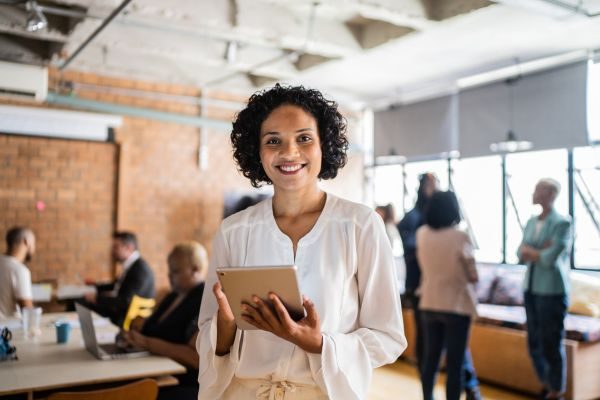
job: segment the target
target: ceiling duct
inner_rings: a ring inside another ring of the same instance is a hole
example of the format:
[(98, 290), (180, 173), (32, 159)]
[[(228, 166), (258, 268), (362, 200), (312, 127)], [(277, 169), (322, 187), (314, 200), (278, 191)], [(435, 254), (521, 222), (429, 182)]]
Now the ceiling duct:
[(524, 9), (555, 18), (563, 19), (573, 16), (587, 17), (590, 18), (600, 16), (600, 3), (596, 0), (495, 0), (495, 2), (505, 4), (509, 6), (519, 7)]

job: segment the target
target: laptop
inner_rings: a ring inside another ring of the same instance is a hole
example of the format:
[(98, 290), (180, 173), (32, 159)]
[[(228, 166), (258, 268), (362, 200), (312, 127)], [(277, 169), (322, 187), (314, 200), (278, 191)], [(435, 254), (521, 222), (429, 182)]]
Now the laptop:
[(94, 325), (91, 310), (79, 303), (75, 303), (77, 313), (85, 346), (88, 351), (99, 359), (104, 360), (122, 359), (137, 358), (147, 356), (150, 354), (148, 351), (133, 347), (124, 347), (114, 343), (98, 344)]

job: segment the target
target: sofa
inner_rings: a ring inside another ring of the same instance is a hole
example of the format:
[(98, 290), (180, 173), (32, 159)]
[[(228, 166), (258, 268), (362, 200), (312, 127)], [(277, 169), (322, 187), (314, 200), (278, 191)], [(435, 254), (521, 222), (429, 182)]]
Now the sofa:
[[(480, 380), (531, 394), (539, 393), (541, 388), (528, 354), (522, 286), (525, 270), (524, 266), (489, 264), (478, 264), (480, 280), (477, 286), (477, 293), (479, 301), (478, 312), (479, 316), (472, 326), (470, 338), (470, 346), (476, 371)], [(567, 358), (567, 383), (566, 400), (589, 400), (600, 399), (600, 275), (596, 276), (580, 272), (571, 272), (571, 293), (569, 313), (565, 321), (566, 335), (565, 343)], [(414, 360), (414, 321), (411, 309), (403, 309), (406, 334), (410, 344), (403, 356)]]

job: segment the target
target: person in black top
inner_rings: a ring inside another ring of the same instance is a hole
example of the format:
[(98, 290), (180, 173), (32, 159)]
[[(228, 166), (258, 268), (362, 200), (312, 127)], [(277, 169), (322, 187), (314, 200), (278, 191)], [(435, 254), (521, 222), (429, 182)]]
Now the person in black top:
[(169, 279), (172, 290), (159, 305), (148, 319), (137, 318), (132, 321), (130, 331), (122, 333), (125, 339), (133, 345), (147, 350), (154, 354), (169, 357), (187, 367), (186, 373), (178, 376), (179, 386), (161, 388), (158, 399), (197, 399), (199, 387), (197, 379), (198, 375), (199, 357), (195, 349), (195, 344), (198, 331), (197, 320), (204, 288), (204, 281), (208, 263), (205, 249), (198, 242), (186, 242), (175, 246), (168, 256)]
[(421, 321), (419, 307), (419, 296), (417, 292), (420, 282), (420, 277), (421, 273), (416, 254), (416, 232), (418, 228), (424, 224), (424, 215), (425, 209), (429, 200), (434, 193), (439, 190), (439, 183), (436, 176), (431, 173), (425, 173), (419, 176), (419, 185), (415, 207), (405, 214), (397, 226), (402, 242), (406, 269), (405, 292), (403, 298), (403, 302), (410, 306), (413, 311), (416, 332), (415, 339), (415, 354), (419, 375), (422, 371), (422, 364), (424, 353), (422, 336)]

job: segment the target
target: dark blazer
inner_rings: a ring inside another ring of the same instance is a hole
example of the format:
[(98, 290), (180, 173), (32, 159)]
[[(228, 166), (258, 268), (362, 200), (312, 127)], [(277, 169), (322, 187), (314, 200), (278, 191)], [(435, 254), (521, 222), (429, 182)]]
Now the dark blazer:
[(118, 326), (122, 325), (123, 321), (131, 300), (134, 294), (146, 298), (153, 298), (155, 295), (155, 285), (153, 272), (147, 263), (140, 257), (137, 261), (133, 263), (125, 273), (116, 296), (109, 295), (102, 290), (112, 290), (116, 282), (108, 285), (100, 285), (97, 287), (98, 291), (95, 307), (95, 311), (104, 316), (109, 317), (114, 324)]
[(406, 293), (413, 294), (419, 286), (421, 274), (420, 268), (416, 254), (416, 230), (424, 224), (422, 211), (415, 207), (406, 214), (397, 226), (402, 240), (404, 252), (404, 257), (406, 268), (406, 276), (405, 289)]

